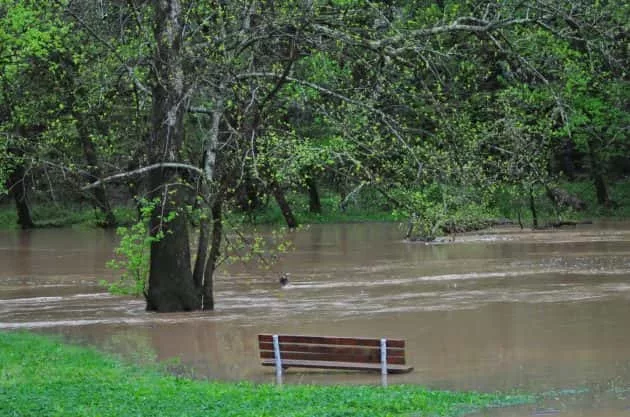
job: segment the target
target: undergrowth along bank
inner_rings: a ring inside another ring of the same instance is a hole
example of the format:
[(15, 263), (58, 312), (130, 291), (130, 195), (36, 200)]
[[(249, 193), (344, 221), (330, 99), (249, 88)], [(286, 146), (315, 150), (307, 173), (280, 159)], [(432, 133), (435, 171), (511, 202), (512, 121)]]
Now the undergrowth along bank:
[[(369, 190), (342, 205), (342, 198), (336, 193), (327, 190), (321, 194), (321, 213), (310, 212), (308, 198), (304, 193), (288, 192), (287, 199), (300, 224), (368, 222), (407, 222), (410, 218), (377, 193)], [(561, 212), (557, 213), (550, 200), (542, 188), (537, 193), (535, 201), (541, 225), (556, 222), (558, 213), (564, 220), (623, 219), (630, 218), (630, 181), (624, 180), (610, 184), (610, 194), (614, 205), (610, 207), (603, 207), (597, 204), (595, 190), (591, 182), (583, 181), (561, 183), (559, 187), (584, 202), (584, 209), (579, 211), (560, 206)], [(497, 220), (508, 220), (517, 225), (519, 219), (527, 227), (531, 227), (532, 219), (527, 196), (517, 194), (509, 187), (497, 188), (489, 200), (482, 204), (465, 204), (445, 215), (443, 220), (448, 223), (454, 223), (456, 229), (473, 230), (481, 228)], [(104, 219), (102, 212), (84, 204), (69, 204), (38, 203), (32, 205), (33, 220), (38, 228), (75, 226), (91, 228), (103, 223)], [(249, 212), (227, 211), (227, 224), (261, 225), (266, 224), (284, 225), (284, 219), (280, 208), (270, 200), (260, 208)], [(0, 229), (18, 229), (16, 209), (13, 204), (6, 199), (0, 207)], [(126, 226), (136, 223), (138, 215), (138, 209), (128, 205), (114, 208), (114, 214), (120, 226)]]
[(531, 396), (437, 391), (433, 391), (414, 386), (392, 386), (385, 388), (366, 386), (277, 386), (265, 384), (206, 382), (168, 375), (156, 367), (142, 367), (129, 364), (91, 349), (63, 344), (58, 340), (26, 333), (0, 332), (0, 415), (15, 417), (98, 417), (117, 416), (255, 417), (319, 417), (339, 417), (420, 416), (454, 416), (492, 406), (505, 406), (534, 401)]

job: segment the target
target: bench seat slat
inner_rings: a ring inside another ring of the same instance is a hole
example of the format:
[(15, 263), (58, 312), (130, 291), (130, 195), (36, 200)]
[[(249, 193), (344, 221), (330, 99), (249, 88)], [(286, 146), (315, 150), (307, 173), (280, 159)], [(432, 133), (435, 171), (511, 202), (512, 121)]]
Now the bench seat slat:
[[(333, 354), (327, 353), (315, 353), (293, 352), (287, 352), (282, 349), (281, 354), (283, 364), (285, 359), (315, 361), (353, 362), (363, 362), (367, 363), (380, 364), (380, 355), (377, 351), (373, 354), (346, 354), (342, 352)], [(393, 357), (388, 359), (387, 362), (392, 364), (405, 365), (405, 357)], [(260, 351), (260, 357), (264, 359), (275, 359), (274, 351)]]
[[(375, 355), (380, 361), (380, 347), (337, 346), (331, 345), (303, 344), (291, 343), (281, 343), (281, 351), (286, 352), (324, 353), (337, 354), (362, 355)], [(394, 348), (387, 348), (387, 358), (404, 357), (404, 349)], [(272, 343), (262, 342), (258, 344), (261, 351), (269, 351), (273, 352), (274, 348)]]
[[(343, 362), (325, 361), (319, 361), (297, 360), (288, 359), (282, 361), (283, 367), (319, 368), (328, 369), (352, 370), (381, 371), (381, 365), (379, 364)], [(394, 374), (403, 373), (407, 373), (413, 370), (413, 367), (402, 365), (388, 364), (388, 373)], [(275, 360), (271, 359), (266, 359), (262, 361), (262, 365), (267, 366), (275, 366)]]
[[(336, 337), (314, 336), (279, 335), (279, 343), (308, 343), (326, 345), (364, 346), (380, 347), (380, 339), (368, 338), (356, 338)], [(401, 339), (387, 339), (388, 347), (397, 348), (405, 348), (405, 341)], [(272, 335), (270, 334), (260, 334), (258, 336), (259, 342), (273, 342)]]

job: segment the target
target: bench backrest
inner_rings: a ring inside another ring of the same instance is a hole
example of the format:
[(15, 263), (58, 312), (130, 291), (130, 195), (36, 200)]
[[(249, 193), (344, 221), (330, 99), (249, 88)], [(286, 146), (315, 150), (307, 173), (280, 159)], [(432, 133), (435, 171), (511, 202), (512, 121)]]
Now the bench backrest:
[[(279, 343), (282, 359), (314, 361), (325, 361), (359, 363), (381, 363), (381, 357), (380, 348), (382, 339), (314, 336), (278, 335)], [(400, 339), (387, 339), (387, 364), (405, 365), (405, 341)], [(260, 355), (261, 359), (274, 359), (273, 335), (269, 334), (258, 334)]]

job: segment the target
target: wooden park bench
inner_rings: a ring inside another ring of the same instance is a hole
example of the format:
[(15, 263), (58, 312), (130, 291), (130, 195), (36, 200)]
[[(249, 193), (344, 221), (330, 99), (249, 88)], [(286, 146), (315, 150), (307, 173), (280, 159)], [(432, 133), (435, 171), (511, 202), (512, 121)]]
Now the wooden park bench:
[(386, 374), (391, 373), (405, 373), (414, 369), (406, 365), (405, 354), (405, 341), (400, 339), (385, 339), (286, 335), (258, 334), (260, 357), (264, 366), (276, 366), (277, 383), (282, 383), (282, 370), (291, 367), (370, 371), (381, 371), (383, 385), (387, 384)]

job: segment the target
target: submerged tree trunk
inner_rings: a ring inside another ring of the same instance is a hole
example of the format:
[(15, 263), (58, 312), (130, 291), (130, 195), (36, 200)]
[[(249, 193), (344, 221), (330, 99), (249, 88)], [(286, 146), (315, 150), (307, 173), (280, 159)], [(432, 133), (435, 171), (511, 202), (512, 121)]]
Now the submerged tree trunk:
[[(201, 295), (194, 283), (191, 266), (187, 215), (185, 211), (186, 195), (185, 188), (177, 184), (182, 181), (182, 177), (177, 170), (165, 168), (154, 169), (150, 174), (150, 199), (160, 201), (151, 216), (150, 231), (151, 236), (156, 238), (151, 244), (151, 257), (146, 309), (160, 312), (187, 311), (201, 308)], [(183, 29), (181, 20), (182, 16), (181, 3), (177, 0), (154, 0), (156, 50), (153, 63), (156, 79), (152, 88), (153, 111), (152, 118), (152, 133), (149, 145), (150, 163), (171, 162), (178, 162), (184, 139), (185, 83), (181, 50)]]
[(222, 202), (221, 198), (216, 198), (212, 207), (212, 219), (213, 225), (212, 229), (211, 244), (210, 250), (204, 273), (203, 290), (203, 310), (214, 310), (213, 282), (214, 274), (219, 258), (221, 254), (221, 247), (223, 235), (222, 210)]
[[(156, 171), (150, 184), (160, 187), (165, 190), (164, 199), (154, 210), (150, 224), (152, 236), (157, 238), (151, 244), (151, 253), (149, 285), (147, 296), (147, 310), (162, 312), (189, 311), (199, 309), (201, 305), (200, 294), (194, 286), (190, 262), (188, 220), (183, 210), (178, 210), (185, 202), (182, 190), (171, 190), (163, 184), (166, 177), (175, 180), (175, 176), (169, 175)], [(177, 213), (174, 218), (169, 218), (173, 213)]]
[(199, 231), (199, 236), (198, 240), (197, 253), (193, 270), (193, 281), (196, 288), (201, 289), (203, 288), (205, 267), (207, 261), (210, 232), (210, 220), (204, 217), (200, 220)]
[(35, 227), (32, 217), (28, 198), (26, 182), (26, 171), (24, 166), (21, 162), (17, 167), (15, 167), (9, 176), (7, 186), (10, 194), (13, 198), (15, 202), (17, 214), (17, 222), (22, 229), (29, 229)]
[(289, 229), (294, 229), (298, 227), (298, 223), (287, 200), (286, 199), (284, 191), (278, 183), (274, 181), (271, 185), (271, 190), (274, 197), (281, 210), (282, 214)]
[[(214, 310), (213, 277), (219, 257), (223, 233), (222, 226), (222, 204), (225, 189), (216, 190), (210, 209), (209, 217), (203, 215), (200, 226), (200, 234), (198, 244), (197, 256), (193, 273), (193, 277), (196, 288), (201, 292), (202, 302), (200, 307), (204, 310)], [(204, 177), (201, 183), (201, 193), (209, 200), (211, 187), (217, 175), (217, 158), (221, 121), (223, 117), (223, 100), (220, 95), (223, 91), (219, 91), (219, 95), (214, 101), (215, 107), (212, 113), (212, 122), (210, 131), (204, 143), (204, 154), (202, 162)], [(212, 221), (212, 234), (210, 237), (210, 225)], [(210, 252), (207, 251), (210, 244)]]
[[(221, 199), (217, 197), (213, 203), (211, 209), (211, 220), (204, 219), (201, 224), (198, 251), (193, 274), (195, 285), (201, 292), (202, 296), (202, 303), (201, 308), (204, 310), (214, 310), (213, 278), (217, 263), (221, 253), (221, 246), (223, 234), (222, 213), (222, 203)], [(212, 231), (209, 225), (212, 223)], [(210, 245), (210, 251), (207, 250)]]

